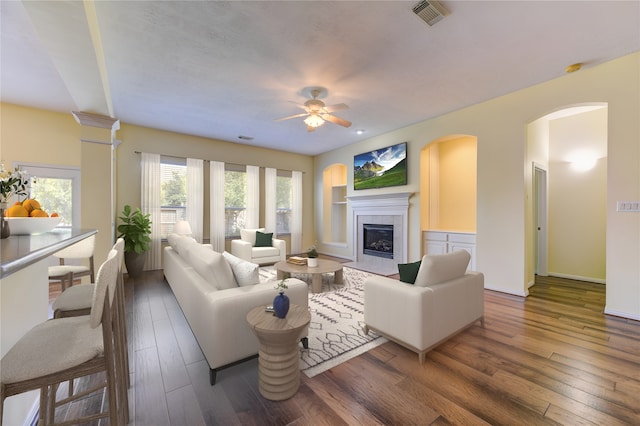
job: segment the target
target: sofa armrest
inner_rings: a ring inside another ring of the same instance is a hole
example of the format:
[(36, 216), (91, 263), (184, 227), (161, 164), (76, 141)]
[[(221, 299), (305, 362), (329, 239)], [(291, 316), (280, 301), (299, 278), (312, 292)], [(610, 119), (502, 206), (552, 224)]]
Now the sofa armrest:
[(281, 239), (277, 239), (273, 238), (272, 241), (272, 246), (276, 248), (278, 248), (280, 255), (280, 260), (282, 261), (286, 260), (286, 253), (287, 255), (286, 248), (286, 241)]
[(250, 262), (252, 261), (252, 243), (243, 240), (237, 239), (231, 241), (231, 253), (235, 256)]

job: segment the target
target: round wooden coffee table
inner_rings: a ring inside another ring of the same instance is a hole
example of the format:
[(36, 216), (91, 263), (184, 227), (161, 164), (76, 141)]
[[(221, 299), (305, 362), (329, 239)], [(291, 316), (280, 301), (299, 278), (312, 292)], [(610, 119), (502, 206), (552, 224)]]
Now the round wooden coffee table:
[(259, 390), (262, 396), (269, 400), (278, 401), (287, 399), (293, 396), (298, 390), (300, 381), (300, 372), (299, 363), (300, 353), (298, 344), (305, 327), (309, 324), (311, 317), (309, 310), (298, 305), (292, 304), (286, 318), (280, 319), (270, 312), (266, 312), (265, 306), (260, 306), (253, 309), (247, 314), (247, 321), (259, 340), (260, 345), (259, 354)]
[(334, 282), (337, 284), (343, 284), (343, 267), (341, 263), (334, 261), (323, 259), (318, 259), (318, 267), (309, 267), (306, 265), (299, 265), (287, 262), (288, 261), (280, 261), (275, 264), (278, 279), (289, 278), (291, 273), (307, 274), (311, 274), (312, 284), (312, 293), (320, 293), (322, 289), (322, 274), (334, 272)]

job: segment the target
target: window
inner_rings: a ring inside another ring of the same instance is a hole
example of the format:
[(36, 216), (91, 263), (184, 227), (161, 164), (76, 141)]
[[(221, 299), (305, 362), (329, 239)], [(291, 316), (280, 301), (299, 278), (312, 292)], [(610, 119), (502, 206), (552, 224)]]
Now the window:
[(225, 173), (225, 237), (238, 237), (240, 234), (240, 229), (243, 229), (245, 225), (246, 199), (246, 173), (243, 167), (238, 167), (227, 163)]
[(161, 157), (161, 196), (160, 200), (161, 206), (161, 221), (160, 230), (161, 238), (165, 239), (172, 229), (174, 224), (180, 220), (186, 220), (186, 160), (172, 157)]
[(53, 165), (49, 165), (28, 163), (19, 163), (15, 165), (22, 170), (26, 171), (29, 176), (34, 177), (36, 182), (32, 183), (29, 197), (38, 200), (43, 210), (50, 214), (56, 212), (62, 218), (59, 227), (65, 227), (80, 226), (80, 169), (76, 167), (62, 167)]
[(289, 172), (289, 177), (283, 174), (287, 172), (278, 171), (278, 175), (276, 181), (276, 231), (278, 235), (286, 234), (290, 234), (290, 224), (292, 212), (292, 180)]

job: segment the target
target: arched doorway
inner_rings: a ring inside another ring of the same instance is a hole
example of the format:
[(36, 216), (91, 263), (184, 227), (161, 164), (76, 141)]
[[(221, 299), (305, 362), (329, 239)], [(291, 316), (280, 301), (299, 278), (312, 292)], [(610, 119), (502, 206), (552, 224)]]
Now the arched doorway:
[(599, 103), (564, 108), (533, 121), (527, 127), (527, 163), (525, 180), (527, 184), (526, 211), (526, 269), (528, 287), (534, 284), (536, 275), (547, 275), (583, 281), (606, 283), (606, 203), (607, 125), (608, 110), (606, 104)]

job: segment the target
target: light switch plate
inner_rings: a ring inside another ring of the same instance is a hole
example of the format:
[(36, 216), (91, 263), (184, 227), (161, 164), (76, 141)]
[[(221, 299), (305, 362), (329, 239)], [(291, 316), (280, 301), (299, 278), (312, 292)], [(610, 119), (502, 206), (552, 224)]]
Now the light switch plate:
[(640, 212), (640, 201), (618, 201), (617, 204), (617, 211), (620, 212)]

